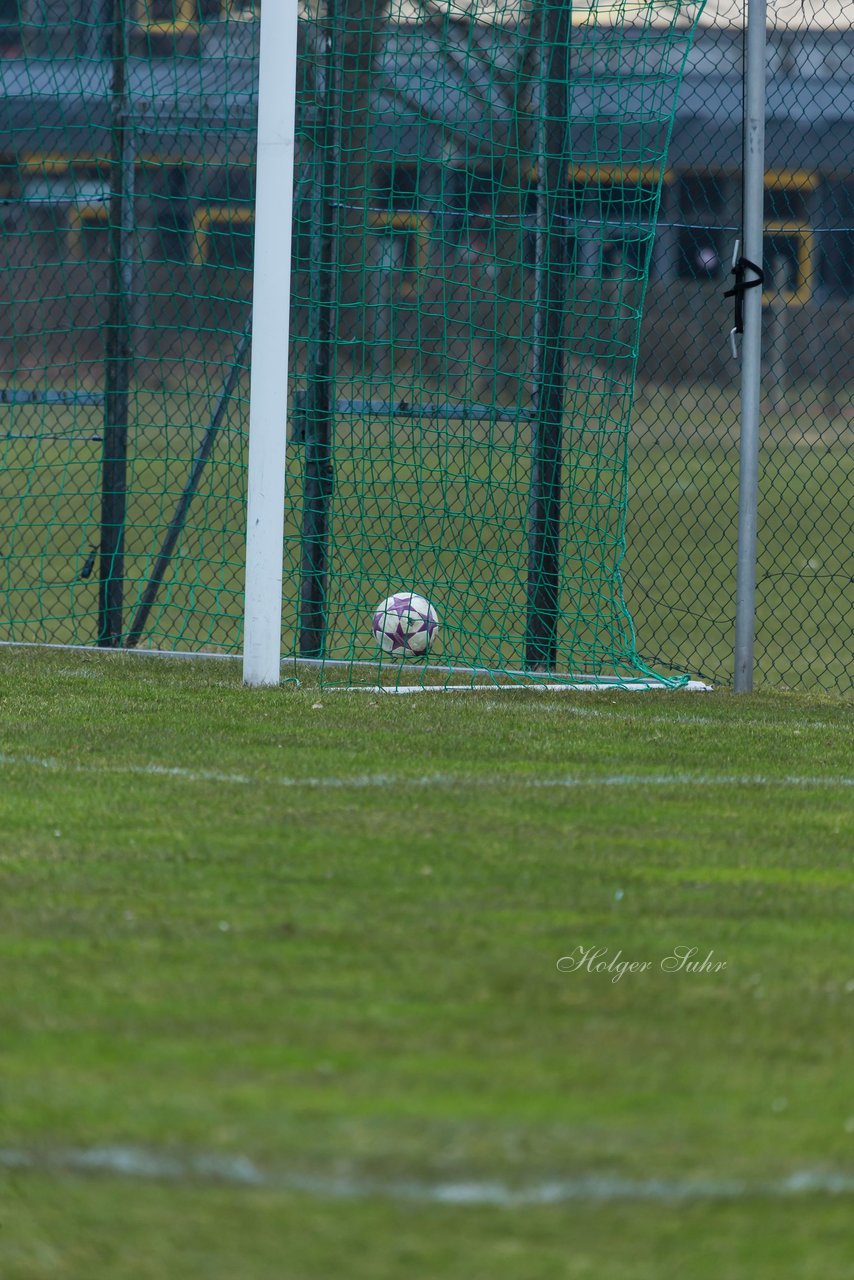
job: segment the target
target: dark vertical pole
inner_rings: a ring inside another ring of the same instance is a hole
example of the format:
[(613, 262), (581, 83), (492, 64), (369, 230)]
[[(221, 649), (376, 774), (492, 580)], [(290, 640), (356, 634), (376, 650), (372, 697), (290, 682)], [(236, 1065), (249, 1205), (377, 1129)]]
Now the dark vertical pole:
[(130, 219), (133, 202), (133, 152), (127, 88), (127, 29), (126, 0), (113, 0), (111, 13), (112, 31), (112, 132), (109, 221), (110, 261), (109, 297), (105, 339), (105, 399), (102, 474), (100, 566), (98, 644), (111, 648), (121, 644), (123, 620), (124, 554), (127, 476), (127, 446), (130, 374), (131, 367), (130, 302), (132, 288), (131, 225)]
[(561, 508), (561, 464), (565, 386), (565, 320), (569, 235), (569, 199), (568, 192), (571, 14), (571, 0), (544, 0), (539, 10), (540, 40), (536, 260), (534, 333), (532, 463), (528, 521), (529, 542), (525, 666), (532, 671), (549, 671), (555, 668), (559, 611), (562, 513)]
[(317, 119), (315, 141), (315, 178), (312, 203), (309, 363), (304, 434), (304, 459), (299, 646), (302, 657), (322, 657), (326, 639), (330, 511), (333, 492), (333, 437), (336, 392), (335, 365), (340, 177), (340, 87), (337, 56), (338, 38), (337, 0), (327, 0), (323, 50), (317, 69)]

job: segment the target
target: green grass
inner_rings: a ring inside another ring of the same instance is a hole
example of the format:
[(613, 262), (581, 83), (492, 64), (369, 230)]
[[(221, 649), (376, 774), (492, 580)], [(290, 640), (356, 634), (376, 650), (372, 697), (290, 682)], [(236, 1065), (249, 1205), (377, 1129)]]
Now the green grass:
[[(398, 698), (319, 691), (310, 678), (278, 690), (241, 690), (237, 666), (102, 655), (0, 650), (0, 1065), (3, 1150), (28, 1153), (34, 1167), (0, 1172), (0, 1273), (11, 1280), (233, 1277), (297, 1280), (598, 1276), (607, 1280), (778, 1280), (784, 1276), (845, 1280), (851, 1275), (850, 1195), (777, 1196), (767, 1190), (797, 1172), (854, 1172), (852, 890), (851, 706), (840, 700), (799, 695), (494, 693)], [(505, 1209), (396, 1200), (398, 1186), (488, 1180), (513, 1188), (597, 1175), (636, 1182), (741, 1183), (751, 1194), (663, 1203), (633, 1199)], [(232, 1187), (198, 1176), (170, 1183), (74, 1173), (62, 1166), (62, 1152), (123, 1146), (189, 1161), (204, 1155), (250, 1158), (267, 1179), (265, 1187)], [(643, 974), (559, 973), (556, 962), (582, 943), (652, 964)], [(727, 962), (719, 973), (663, 973), (659, 962), (681, 945)], [(345, 1199), (295, 1190), (295, 1177), (344, 1178), (360, 1194)]]
[(476, 1209), (454, 1210), (372, 1201), (325, 1206), (303, 1196), (229, 1192), (215, 1187), (176, 1189), (145, 1185), (117, 1185), (33, 1178), (16, 1186), (10, 1200), (3, 1274), (14, 1280), (99, 1278), (145, 1280), (170, 1278), (297, 1280), (345, 1275), (351, 1280), (432, 1280), (437, 1276), (476, 1280), (623, 1280), (665, 1280), (688, 1275), (694, 1280), (790, 1280), (823, 1280), (850, 1275), (850, 1203), (843, 1199), (794, 1205), (757, 1201), (651, 1209), (649, 1205), (544, 1209), (513, 1212)]
[[(339, 422), (328, 653), (336, 658), (373, 656), (367, 618), (378, 600), (400, 584), (429, 591), (442, 616), (444, 655), (450, 662), (519, 667), (524, 647), (528, 446), (514, 442), (512, 425), (464, 427), (419, 423)], [(640, 653), (653, 667), (729, 681), (732, 672), (738, 490), (735, 404), (720, 392), (648, 388), (637, 398), (630, 450), (630, 492), (623, 579)], [(756, 652), (758, 683), (850, 692), (852, 670), (850, 520), (854, 491), (850, 426), (803, 403), (786, 416), (766, 415), (760, 490)], [(97, 634), (98, 568), (88, 561), (100, 538), (100, 442), (41, 438), (42, 431), (97, 433), (97, 410), (16, 406), (6, 409), (11, 438), (0, 441), (5, 553), (0, 579), (0, 637), (91, 644)], [(240, 649), (244, 540), (244, 399), (232, 406), (191, 510), (176, 558), (151, 614), (144, 644), (164, 648)], [(197, 393), (135, 391), (126, 563), (128, 626), (185, 483), (211, 409), (211, 397)], [(584, 536), (567, 550), (566, 632), (560, 639), (563, 661), (574, 647), (585, 670), (625, 646), (625, 624), (605, 567), (615, 553), (591, 554)], [(299, 447), (294, 446), (286, 531), (284, 638), (286, 649), (295, 647), (299, 569)], [(616, 498), (620, 471), (612, 458), (598, 479), (577, 467), (573, 472), (578, 510), (593, 529), (583, 503)], [(594, 537), (616, 538), (614, 522), (603, 520)], [(379, 384), (369, 392), (381, 399), (390, 389)]]

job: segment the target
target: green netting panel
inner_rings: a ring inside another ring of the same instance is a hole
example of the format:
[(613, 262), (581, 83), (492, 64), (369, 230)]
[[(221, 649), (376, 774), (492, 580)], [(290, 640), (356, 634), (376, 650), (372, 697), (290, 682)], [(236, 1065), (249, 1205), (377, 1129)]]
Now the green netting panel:
[[(228, 5), (130, 1), (111, 4), (70, 5), (22, 0), (15, 21), (0, 27), (0, 167), (3, 267), (6, 293), (0, 351), (0, 488), (3, 552), (0, 580), (0, 639), (83, 644), (126, 642), (139, 618), (139, 643), (152, 648), (240, 650), (245, 510), (244, 439), (248, 392), (246, 332), (250, 306), (257, 56), (255, 16)], [(91, 23), (70, 17), (90, 10)]]
[[(766, 685), (821, 688), (850, 695), (854, 681), (854, 165), (854, 8), (841, 0), (801, 0), (768, 6), (763, 351), (764, 355), (759, 484), (756, 639), (756, 680)], [(720, 683), (731, 680), (738, 494), (739, 362), (731, 356), (727, 336), (733, 323), (732, 304), (723, 298), (742, 215), (743, 6), (724, 0), (708, 3), (683, 76), (647, 297), (630, 442), (631, 488), (623, 566), (624, 587), (644, 656), (649, 662), (702, 672)]]
[[(627, 498), (627, 443), (641, 315), (670, 134), (683, 65), (701, 5), (648, 2), (436, 5), (425, 11), (385, 5), (333, 5), (306, 30), (303, 139), (308, 196), (298, 248), (296, 287), (295, 433), (292, 439), (287, 580), (301, 585), (286, 602), (289, 651), (334, 662), (376, 662), (377, 646), (370, 622), (380, 600), (413, 591), (432, 602), (441, 624), (428, 664), (550, 676), (644, 675), (620, 582)], [(412, 668), (394, 661), (404, 647), (400, 634), (383, 679), (411, 679)], [(332, 667), (328, 679), (357, 679)]]

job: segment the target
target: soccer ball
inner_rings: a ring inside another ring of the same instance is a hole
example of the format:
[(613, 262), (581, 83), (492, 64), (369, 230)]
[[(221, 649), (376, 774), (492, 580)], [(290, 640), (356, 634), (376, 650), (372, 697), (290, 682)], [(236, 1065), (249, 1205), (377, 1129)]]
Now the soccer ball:
[(439, 623), (435, 609), (425, 597), (411, 592), (399, 591), (380, 603), (374, 612), (372, 626), (374, 636), (382, 651), (395, 658), (416, 658), (424, 656), (434, 641), (438, 631)]

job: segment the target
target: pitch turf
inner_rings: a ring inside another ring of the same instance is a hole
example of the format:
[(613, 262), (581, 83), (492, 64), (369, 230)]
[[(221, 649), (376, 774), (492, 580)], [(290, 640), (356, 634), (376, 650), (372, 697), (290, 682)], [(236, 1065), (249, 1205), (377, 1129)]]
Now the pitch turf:
[[(0, 1264), (3, 1280), (166, 1280), (490, 1279), (705, 1280), (848, 1280), (854, 1268), (850, 1229), (854, 1180), (851, 705), (796, 695), (484, 693), (381, 698), (303, 687), (242, 691), (235, 665), (0, 649), (0, 1077), (3, 1081)], [(556, 962), (582, 946), (650, 966), (635, 973), (561, 972)], [(682, 946), (719, 970), (666, 972), (660, 963)]]

